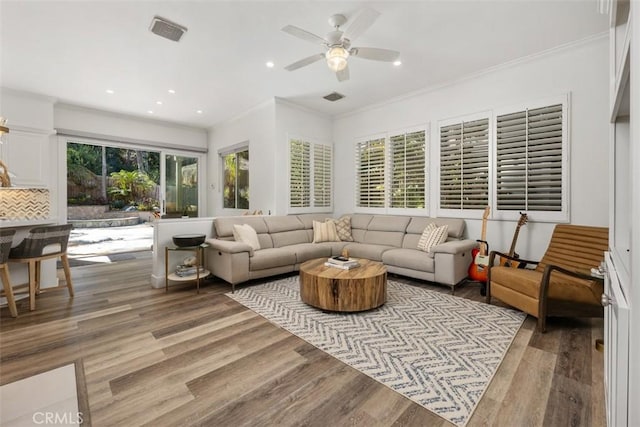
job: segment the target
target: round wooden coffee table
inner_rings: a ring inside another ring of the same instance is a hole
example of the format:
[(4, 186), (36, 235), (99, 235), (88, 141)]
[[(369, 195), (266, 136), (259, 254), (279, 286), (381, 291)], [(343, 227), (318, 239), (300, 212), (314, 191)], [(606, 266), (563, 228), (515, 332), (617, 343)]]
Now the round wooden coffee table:
[(314, 307), (329, 311), (346, 312), (355, 312), (369, 310), (383, 305), (386, 301), (386, 281), (387, 271), (385, 266), (379, 262), (363, 259), (359, 259), (360, 267), (348, 270), (324, 266), (327, 258), (308, 260), (300, 266), (300, 292), (302, 301)]

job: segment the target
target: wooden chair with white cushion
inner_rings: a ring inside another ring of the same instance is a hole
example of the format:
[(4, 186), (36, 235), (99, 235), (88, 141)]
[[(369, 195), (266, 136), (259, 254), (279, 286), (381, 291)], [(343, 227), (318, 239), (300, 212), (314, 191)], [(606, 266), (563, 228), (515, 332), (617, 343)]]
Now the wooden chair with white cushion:
[[(540, 262), (516, 259), (505, 254), (494, 251), (490, 253), (486, 301), (490, 303), (492, 296), (538, 319), (537, 326), (541, 332), (545, 332), (547, 316), (597, 317), (603, 315), (603, 308), (601, 304), (601, 298), (603, 291), (603, 279), (591, 275), (591, 268), (598, 268), (604, 257), (604, 252), (608, 250), (608, 228), (564, 224), (556, 225), (546, 252)], [(497, 255), (521, 263), (536, 265), (535, 269), (519, 268), (493, 265)]]
[(5, 229), (0, 229), (0, 279), (3, 285), (3, 290), (2, 294), (6, 297), (8, 306), (11, 316), (17, 317), (17, 311), (8, 269), (8, 263), (9, 255), (15, 230)]
[(9, 262), (24, 263), (28, 264), (29, 276), (28, 288), (30, 303), (30, 310), (35, 310), (35, 298), (36, 294), (41, 292), (40, 286), (41, 274), (41, 261), (60, 258), (64, 271), (66, 283), (62, 285), (51, 287), (44, 289), (47, 291), (59, 289), (67, 289), (72, 298), (74, 295), (67, 252), (67, 248), (70, 232), (72, 228), (71, 224), (39, 227), (31, 229), (25, 239), (17, 246), (11, 249), (9, 257)]

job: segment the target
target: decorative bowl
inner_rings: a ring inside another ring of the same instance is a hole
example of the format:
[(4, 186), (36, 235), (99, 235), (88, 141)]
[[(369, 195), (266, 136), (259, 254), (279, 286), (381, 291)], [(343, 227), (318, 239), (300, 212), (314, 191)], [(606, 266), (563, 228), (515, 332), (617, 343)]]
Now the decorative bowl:
[(205, 240), (206, 236), (201, 234), (186, 234), (182, 235), (177, 235), (172, 237), (174, 244), (179, 247), (189, 247), (201, 245)]

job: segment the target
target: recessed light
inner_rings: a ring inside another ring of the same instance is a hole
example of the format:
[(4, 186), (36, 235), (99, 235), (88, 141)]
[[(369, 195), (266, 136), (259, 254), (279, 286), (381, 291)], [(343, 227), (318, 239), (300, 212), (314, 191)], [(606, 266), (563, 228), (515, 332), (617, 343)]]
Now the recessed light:
[(161, 101), (156, 101), (156, 104), (159, 105), (163, 105), (163, 102)]
[(402, 61), (401, 60), (397, 60), (393, 62), (393, 64), (394, 66), (398, 66), (402, 65)]
[(266, 67), (270, 68), (274, 68), (275, 65), (273, 61), (269, 61), (265, 63)]
[(106, 89), (105, 91), (107, 94), (111, 94), (110, 95), (115, 93), (114, 90), (110, 89)]
[(153, 111), (152, 110), (148, 110), (147, 113), (149, 114), (153, 114)]
[(171, 89), (168, 89), (168, 93), (173, 94), (177, 93), (174, 91), (176, 90)]
[(196, 112), (197, 114), (201, 114), (204, 112), (201, 110), (197, 110)]

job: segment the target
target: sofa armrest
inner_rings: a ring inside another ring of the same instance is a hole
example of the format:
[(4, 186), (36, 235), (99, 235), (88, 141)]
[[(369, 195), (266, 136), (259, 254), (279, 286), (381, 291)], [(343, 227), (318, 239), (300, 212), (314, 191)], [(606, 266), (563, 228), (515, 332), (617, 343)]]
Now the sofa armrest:
[(241, 242), (225, 240), (211, 238), (206, 240), (210, 247), (212, 249), (227, 253), (237, 253), (248, 252), (250, 257), (254, 254), (253, 248), (249, 245), (245, 243)]
[(443, 253), (456, 254), (470, 251), (478, 245), (474, 240), (468, 239), (463, 240), (459, 240), (449, 241), (432, 247), (430, 252), (437, 253)]

